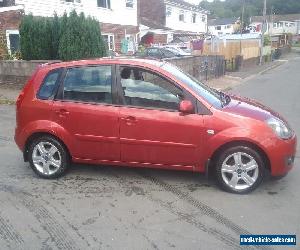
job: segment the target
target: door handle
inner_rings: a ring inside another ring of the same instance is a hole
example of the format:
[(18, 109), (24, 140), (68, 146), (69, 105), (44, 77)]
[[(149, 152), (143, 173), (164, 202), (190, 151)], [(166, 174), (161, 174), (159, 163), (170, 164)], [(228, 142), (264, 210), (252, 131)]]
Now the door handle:
[(65, 109), (58, 109), (60, 110), (55, 110), (55, 112), (58, 116), (63, 117), (69, 115), (70, 112)]
[(126, 122), (129, 126), (130, 125), (137, 122), (137, 121), (136, 117), (132, 116), (128, 116), (126, 117), (122, 117), (121, 120)]

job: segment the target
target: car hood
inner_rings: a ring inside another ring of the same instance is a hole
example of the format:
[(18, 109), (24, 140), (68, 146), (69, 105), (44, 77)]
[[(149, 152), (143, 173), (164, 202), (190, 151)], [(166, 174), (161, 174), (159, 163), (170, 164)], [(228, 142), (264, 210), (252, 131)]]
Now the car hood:
[(284, 118), (281, 115), (274, 111), (270, 108), (264, 105), (257, 101), (248, 98), (232, 95), (230, 95), (231, 99), (231, 102), (223, 108), (223, 111), (226, 112), (242, 116), (247, 117), (258, 120), (263, 121), (267, 120), (268, 118), (275, 117), (285, 122), (286, 122)]

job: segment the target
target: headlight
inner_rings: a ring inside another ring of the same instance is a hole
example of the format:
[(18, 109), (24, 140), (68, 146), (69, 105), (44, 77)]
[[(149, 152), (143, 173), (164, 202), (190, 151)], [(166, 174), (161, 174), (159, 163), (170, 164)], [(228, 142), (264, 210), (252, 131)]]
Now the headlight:
[(293, 136), (293, 132), (289, 127), (289, 126), (282, 121), (276, 118), (269, 118), (266, 122), (273, 130), (274, 132), (279, 138), (284, 139), (289, 139)]

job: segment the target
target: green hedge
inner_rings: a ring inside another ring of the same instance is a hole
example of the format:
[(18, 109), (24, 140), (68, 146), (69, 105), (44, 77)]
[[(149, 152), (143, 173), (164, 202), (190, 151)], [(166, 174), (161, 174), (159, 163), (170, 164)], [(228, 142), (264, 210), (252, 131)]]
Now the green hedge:
[(59, 17), (55, 14), (53, 18), (41, 17), (34, 17), (31, 15), (25, 16), (22, 20), (20, 27), (20, 38), (22, 58), (26, 60), (75, 60), (79, 59), (101, 57), (106, 55), (105, 45), (101, 35), (99, 23), (94, 19), (90, 17), (85, 17), (83, 13), (79, 15), (74, 11), (67, 16), (66, 12), (62, 17)]

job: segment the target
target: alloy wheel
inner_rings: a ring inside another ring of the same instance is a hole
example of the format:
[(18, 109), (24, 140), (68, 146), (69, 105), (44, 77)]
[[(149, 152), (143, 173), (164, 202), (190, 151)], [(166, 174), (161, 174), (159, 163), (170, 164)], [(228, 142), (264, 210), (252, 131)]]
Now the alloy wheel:
[(226, 157), (222, 164), (221, 169), (221, 175), (223, 180), (227, 186), (234, 190), (240, 191), (245, 190), (251, 187), (257, 180), (259, 176), (259, 168), (258, 164), (254, 158), (250, 155), (246, 153), (242, 152), (235, 152)]

